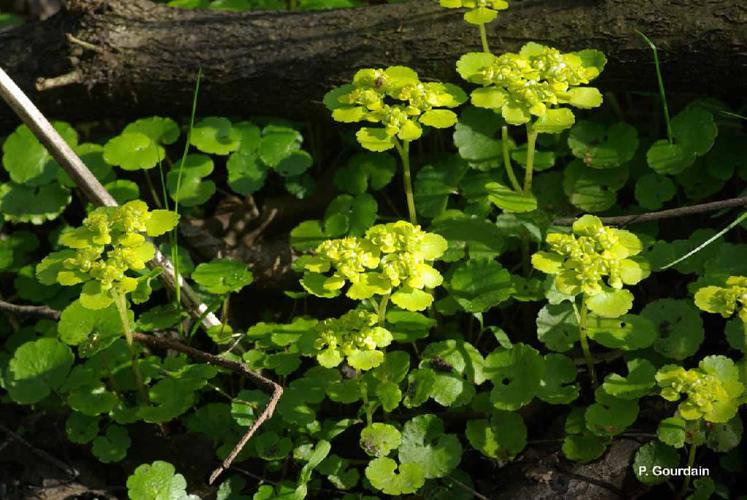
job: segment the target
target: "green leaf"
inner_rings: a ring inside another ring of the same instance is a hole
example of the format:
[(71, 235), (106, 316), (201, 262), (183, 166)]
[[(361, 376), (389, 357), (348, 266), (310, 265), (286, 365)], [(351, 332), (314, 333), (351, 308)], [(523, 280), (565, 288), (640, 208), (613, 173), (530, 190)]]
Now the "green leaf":
[(635, 190), (635, 198), (642, 207), (651, 210), (658, 210), (662, 207), (664, 203), (670, 200), (675, 196), (677, 189), (675, 185), (668, 177), (653, 173), (649, 173), (639, 178), (636, 183)]
[(166, 157), (164, 149), (145, 134), (138, 132), (125, 132), (108, 141), (104, 147), (104, 158), (106, 162), (112, 165), (120, 167), (125, 170), (132, 171), (153, 168)]
[[(478, 385), (483, 383), (486, 380), (483, 369), (485, 361), (483, 357), (477, 349), (471, 344), (462, 340), (449, 339), (442, 341), (430, 343), (426, 349), (421, 353), (421, 359), (425, 361), (430, 359), (432, 366), (434, 362), (442, 367), (448, 365), (452, 371), (464, 376), (473, 383)], [(387, 353), (387, 358), (391, 355)]]
[(593, 87), (576, 87), (569, 90), (569, 104), (580, 109), (589, 109), (599, 107), (603, 101), (603, 97), (600, 91)]
[(313, 164), (313, 159), (309, 153), (303, 150), (291, 152), (288, 156), (284, 157), (274, 168), (277, 173), (285, 177), (299, 176), (308, 170)]
[(154, 142), (167, 145), (173, 144), (178, 139), (180, 132), (179, 128), (176, 122), (170, 118), (166, 118), (157, 116), (139, 119), (127, 125), (122, 133), (140, 133), (146, 135)]
[(671, 125), (673, 135), (677, 144), (681, 146), (686, 150), (698, 156), (703, 156), (711, 149), (714, 143), (718, 130), (712, 113), (701, 107), (697, 106), (690, 106), (672, 118)]
[(496, 18), (498, 13), (494, 10), (491, 9), (484, 6), (480, 6), (464, 13), (464, 18), (465, 22), (475, 25), (483, 25), (491, 22)]
[(676, 449), (658, 441), (652, 441), (638, 448), (632, 466), (634, 472), (639, 481), (644, 484), (651, 485), (663, 483), (667, 480), (667, 476), (654, 473), (654, 467), (667, 468), (676, 468), (680, 463), (680, 456)]
[(355, 195), (365, 193), (368, 188), (375, 191), (381, 189), (390, 183), (396, 171), (396, 161), (391, 155), (366, 152), (353, 155), (345, 166), (337, 170), (333, 180), (335, 185), (338, 189)]
[(394, 148), (395, 144), (393, 137), (387, 134), (386, 130), (382, 128), (363, 127), (356, 133), (356, 137), (361, 146), (370, 151), (381, 152)]
[(689, 300), (682, 300), (665, 298), (649, 303), (641, 312), (641, 317), (646, 318), (652, 322), (658, 335), (653, 348), (660, 354), (672, 359), (683, 360), (695, 354), (704, 340), (704, 328), (702, 319), (699, 312)]
[(573, 407), (566, 418), (565, 425), (566, 435), (562, 447), (563, 454), (569, 459), (580, 462), (587, 462), (598, 459), (605, 451), (611, 438), (593, 435), (586, 427), (584, 409), (580, 407)]
[(544, 369), (537, 393), (537, 397), (551, 404), (567, 404), (577, 399), (579, 392), (579, 385), (574, 383), (577, 375), (577, 369), (575, 364), (572, 359), (564, 355), (551, 353), (544, 356)]
[(85, 444), (90, 442), (97, 436), (99, 429), (99, 419), (73, 411), (68, 417), (65, 424), (65, 430), (69, 440), (74, 443), (79, 444)]
[(502, 164), (502, 141), (496, 138), (502, 123), (501, 119), (492, 111), (468, 107), (463, 110), (455, 127), (453, 136), (454, 144), (458, 148), (460, 157), (471, 162), (478, 162), (491, 168)]
[(391, 299), (392, 303), (408, 311), (421, 311), (430, 306), (433, 301), (433, 296), (429, 293), (423, 290), (406, 287), (401, 287), (396, 292), (391, 295)]
[(324, 233), (330, 237), (337, 237), (346, 235), (363, 236), (366, 230), (375, 223), (377, 215), (378, 205), (374, 197), (367, 193), (355, 196), (344, 194), (337, 196), (327, 207), (324, 218)]
[(480, 52), (470, 52), (462, 55), (456, 65), (456, 70), (463, 79), (473, 83), (480, 83), (478, 84), (488, 83), (488, 81), (483, 80), (481, 74), (482, 70), (492, 65), (496, 58), (492, 53)]
[(385, 494), (395, 496), (414, 493), (424, 485), (425, 479), (423, 468), (419, 463), (401, 463), (398, 470), (397, 462), (387, 457), (383, 457), (372, 460), (365, 469), (365, 474), (373, 487), (381, 491)]
[(172, 199), (187, 207), (201, 205), (209, 199), (216, 190), (213, 180), (204, 180), (213, 170), (214, 166), (213, 161), (210, 157), (200, 154), (189, 154), (182, 164), (176, 165), (168, 172), (166, 181), (168, 190)]
[(468, 167), (467, 163), (455, 155), (446, 155), (432, 165), (427, 165), (420, 169), (416, 176), (414, 187), (414, 195), (417, 213), (425, 217), (436, 217), (442, 215), (447, 207), (450, 195), (457, 193), (459, 183)]
[(457, 467), (461, 459), (462, 448), (456, 435), (444, 434), (443, 424), (439, 418), (432, 414), (423, 414), (415, 417), (405, 423), (401, 438), (401, 444), (399, 448), (399, 459), (402, 464), (410, 463), (418, 465), (422, 468), (424, 476), (429, 479), (433, 478), (444, 477)]
[(192, 274), (192, 279), (209, 293), (217, 295), (223, 295), (237, 292), (253, 282), (253, 276), (244, 263), (228, 259), (217, 259), (207, 263), (203, 263), (197, 266)]
[[(21, 125), (11, 134), (7, 138), (3, 144), (3, 153), (2, 164), (14, 183), (35, 186), (43, 185), (53, 181), (59, 170), (59, 166), (43, 145), (26, 125)], [(76, 147), (78, 140), (77, 132), (68, 124), (64, 122), (53, 122), (53, 127), (71, 147)]]
[(537, 209), (537, 200), (532, 193), (528, 193), (518, 192), (502, 184), (495, 182), (490, 182), (485, 185), (485, 188), (488, 192), (488, 200), (495, 205), (507, 212), (512, 213), (516, 213), (531, 212)]
[(42, 400), (61, 386), (74, 362), (74, 356), (69, 347), (53, 338), (42, 338), (37, 340), (25, 343), (16, 349), (8, 365), (6, 383), (6, 388), (11, 398), (19, 404), (33, 404)]
[(72, 390), (69, 394), (67, 400), (68, 405), (74, 410), (83, 414), (93, 416), (108, 413), (113, 410), (119, 401), (119, 399), (114, 393), (107, 390), (103, 383), (99, 382), (90, 383)]
[(132, 475), (128, 477), (127, 482), (128, 495), (131, 500), (183, 500), (186, 496), (187, 482), (181, 474), (176, 474), (174, 466), (167, 462), (161, 461), (156, 461), (151, 464), (144, 464), (137, 467)]
[(59, 338), (68, 345), (79, 345), (92, 336), (97, 337), (117, 337), (123, 334), (123, 330), (119, 314), (113, 304), (106, 308), (93, 311), (84, 307), (77, 299), (66, 307), (62, 312), (58, 326)]
[(372, 375), (381, 382), (388, 382), (397, 384), (403, 380), (409, 371), (410, 365), (410, 355), (404, 351), (391, 351), (386, 353), (386, 357), (381, 365), (377, 367), (372, 371)]
[(737, 415), (727, 422), (723, 423), (714, 423), (706, 428), (706, 446), (713, 451), (720, 453), (724, 453), (736, 448), (742, 442), (743, 430), (743, 426), (742, 419)]
[(573, 112), (567, 108), (560, 108), (556, 109), (548, 109), (544, 115), (539, 117), (532, 125), (532, 127), (537, 133), (557, 134), (573, 126), (575, 119)]
[(138, 185), (132, 181), (124, 179), (118, 179), (104, 185), (105, 188), (120, 205), (130, 201), (140, 198), (140, 190)]
[(537, 350), (527, 345), (520, 343), (507, 350), (501, 349), (494, 351), (485, 358), (485, 374), (493, 383), (494, 387), (490, 395), (490, 399), (496, 409), (514, 411), (529, 403), (538, 392), (545, 370), (544, 360)]
[(265, 182), (267, 176), (268, 168), (259, 158), (255, 153), (241, 149), (232, 153), (227, 162), (228, 179), (228, 183), (232, 190), (237, 193), (246, 196), (254, 193), (261, 189)]
[(514, 291), (510, 273), (494, 260), (470, 260), (457, 265), (446, 286), (450, 294), (466, 312), (483, 312), (508, 299)]
[(633, 159), (638, 146), (638, 137), (637, 130), (632, 126), (626, 123), (620, 122), (613, 124), (609, 128), (599, 123), (582, 120), (573, 127), (568, 136), (568, 144), (574, 156), (582, 160), (586, 166), (598, 169), (617, 168)]
[(124, 459), (131, 444), (131, 440), (128, 431), (123, 427), (112, 423), (107, 429), (106, 433), (95, 438), (92, 444), (92, 452), (102, 463), (111, 463), (118, 462)]
[(179, 218), (179, 214), (173, 211), (157, 209), (150, 212), (151, 216), (146, 223), (146, 234), (151, 237), (156, 237), (172, 230), (177, 226)]
[(401, 434), (395, 427), (389, 424), (381, 423), (376, 422), (371, 424), (363, 429), (360, 436), (360, 446), (369, 456), (376, 457), (382, 457), (386, 456), (393, 450), (399, 447), (401, 442)]
[(670, 417), (662, 420), (657, 427), (657, 436), (660, 441), (675, 448), (680, 448), (684, 447), (687, 441), (687, 436), (686, 421), (679, 417)]
[(586, 167), (581, 160), (574, 160), (569, 163), (563, 174), (563, 190), (573, 205), (587, 212), (598, 212), (606, 210), (613, 206), (617, 198), (616, 192), (623, 188), (628, 180), (629, 174), (627, 166), (607, 169), (597, 169)]
[(436, 321), (421, 314), (415, 312), (391, 310), (387, 314), (386, 319), (394, 339), (397, 342), (410, 342), (427, 337), (431, 329), (436, 325)]
[(61, 185), (56, 183), (35, 187), (8, 182), (0, 185), (0, 214), (7, 221), (17, 223), (27, 222), (36, 225), (55, 219), (60, 215), (71, 201), (71, 194), (69, 190)]
[(599, 436), (615, 436), (625, 431), (628, 427), (634, 423), (638, 415), (639, 410), (637, 401), (621, 399), (608, 394), (603, 387), (598, 387), (595, 392), (595, 402), (586, 409), (585, 418), (587, 428), (593, 433)]
[(546, 345), (549, 349), (559, 352), (565, 352), (571, 349), (575, 343), (579, 339), (578, 324), (571, 304), (566, 302), (557, 305), (547, 304), (539, 311), (536, 322), (538, 339)]
[(606, 376), (602, 387), (607, 394), (622, 399), (638, 399), (649, 394), (656, 383), (655, 376), (656, 372), (656, 368), (650, 361), (641, 358), (637, 358), (627, 362), (628, 376), (624, 377), (615, 373), (610, 374)]
[(632, 308), (633, 300), (633, 295), (629, 290), (623, 289), (607, 289), (586, 299), (586, 305), (590, 311), (603, 318), (616, 318), (626, 313)]
[(274, 432), (264, 432), (253, 439), (255, 448), (259, 457), (268, 461), (281, 460), (288, 456), (292, 449), (292, 442), (289, 438), (280, 436)]
[(695, 153), (686, 149), (682, 146), (678, 144), (671, 144), (665, 140), (659, 140), (650, 147), (646, 155), (648, 164), (653, 170), (660, 174), (665, 174), (674, 175), (682, 172), (693, 164), (696, 158)]
[(238, 149), (241, 141), (241, 132), (232, 126), (231, 122), (227, 118), (219, 117), (207, 117), (195, 124), (190, 135), (190, 143), (203, 153), (222, 155), (226, 155)]
[(655, 341), (657, 336), (654, 324), (645, 317), (634, 315), (625, 315), (618, 318), (603, 318), (596, 316), (590, 316), (587, 325), (587, 335), (596, 342), (610, 349), (635, 350), (641, 349), (651, 346)]
[[(430, 231), (439, 234), (448, 240), (450, 247), (455, 250), (464, 248), (471, 259), (490, 259), (496, 257), (502, 253), (507, 245), (504, 234), (495, 224), (476, 216), (470, 217), (459, 211), (448, 211), (433, 221)], [(463, 252), (459, 251), (457, 256), (461, 258)], [(442, 260), (451, 260), (445, 258)]]
[[(259, 155), (262, 161), (269, 166), (282, 171), (280, 168), (281, 162), (285, 161), (294, 153), (299, 151), (302, 140), (301, 134), (296, 130), (288, 127), (269, 125), (263, 131), (263, 135), (260, 141), (259, 148)], [(311, 158), (307, 153), (304, 158), (297, 158), (295, 167), (286, 166), (287, 175), (292, 175), (292, 170), (300, 170), (299, 173), (305, 171), (311, 164)], [(297, 160), (301, 160), (300, 164)]]
[(422, 124), (436, 128), (449, 128), (457, 123), (457, 114), (450, 110), (440, 109), (433, 109), (428, 111), (427, 111), (420, 116), (419, 120)]

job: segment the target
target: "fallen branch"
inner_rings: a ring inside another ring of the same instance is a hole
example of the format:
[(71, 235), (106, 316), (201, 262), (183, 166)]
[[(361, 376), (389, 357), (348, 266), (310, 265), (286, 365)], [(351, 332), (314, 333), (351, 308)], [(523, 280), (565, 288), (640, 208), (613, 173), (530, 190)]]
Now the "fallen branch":
[(262, 412), (242, 437), (219, 467), (214, 470), (209, 479), (209, 484), (213, 484), (222, 473), (230, 467), (232, 463), (260, 426), (272, 416), (283, 391), (280, 385), (256, 372), (251, 371), (245, 364), (225, 359), (188, 346), (172, 339), (157, 337), (140, 333), (133, 333), (133, 340), (152, 347), (172, 350), (186, 354), (192, 358), (203, 362), (207, 364), (219, 366), (233, 371), (250, 379), (257, 385), (271, 393), (270, 399)]
[[(115, 206), (118, 204), (83, 162), (58, 133), (46, 118), (7, 74), (4, 70), (0, 67), (0, 96), (43, 144), (90, 201), (97, 206)], [(160, 267), (164, 270), (160, 277), (168, 289), (173, 291), (180, 286), (183, 304), (192, 317), (201, 320), (206, 329), (221, 324), (215, 315), (211, 313), (205, 314), (207, 307), (187, 284), (179, 277), (178, 282), (172, 263), (156, 248), (155, 258), (149, 262), (149, 267)]]
[(19, 305), (0, 300), (0, 311), (4, 311), (13, 314), (27, 316), (40, 316), (57, 321), (60, 317), (60, 312), (47, 306)]
[[(682, 217), (702, 213), (731, 208), (747, 206), (747, 197), (737, 197), (724, 200), (652, 212), (637, 214), (620, 216), (604, 217), (600, 218), (604, 224), (615, 225), (627, 225), (665, 219)], [(563, 226), (572, 225), (576, 217), (557, 218), (552, 224)]]
[[(265, 421), (271, 418), (283, 392), (282, 387), (270, 379), (249, 369), (245, 364), (227, 359), (193, 348), (173, 339), (158, 337), (141, 333), (133, 333), (133, 340), (153, 348), (176, 351), (187, 355), (191, 358), (209, 365), (220, 366), (248, 378), (256, 385), (261, 387), (271, 395), (266, 407), (237, 443), (221, 465), (213, 471), (209, 479), (209, 484), (213, 484), (218, 477), (226, 470), (231, 467), (232, 463), (247, 443)], [(0, 310), (16, 314), (35, 315), (59, 320), (61, 312), (57, 310), (46, 306), (21, 305), (0, 301)], [(1, 430), (5, 430), (13, 437), (17, 436), (0, 425)]]

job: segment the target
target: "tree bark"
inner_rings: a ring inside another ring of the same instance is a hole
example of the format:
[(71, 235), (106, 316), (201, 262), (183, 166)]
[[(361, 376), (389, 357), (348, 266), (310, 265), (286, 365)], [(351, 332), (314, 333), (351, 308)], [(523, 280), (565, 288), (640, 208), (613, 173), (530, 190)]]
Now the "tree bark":
[[(255, 113), (304, 118), (321, 110), (321, 98), (330, 87), (350, 79), (356, 68), (400, 64), (413, 66), (424, 77), (460, 82), (454, 70), (457, 58), (464, 52), (480, 50), (477, 28), (463, 23), (460, 11), (443, 9), (432, 1), (307, 13), (232, 13), (174, 9), (145, 0), (68, 0), (65, 10), (47, 20), (0, 33), (0, 65), (53, 117), (75, 120), (152, 115), (182, 116), (189, 113), (197, 68), (204, 70), (199, 101), (199, 114), (245, 115)], [(604, 90), (656, 91), (651, 52), (634, 30), (645, 32), (659, 47), (667, 90), (722, 96), (733, 95), (747, 78), (747, 4), (730, 0), (530, 0), (515, 3), (487, 28), (493, 52), (514, 51), (531, 39), (567, 50), (594, 47), (605, 52), (610, 60), (599, 84)], [(47, 78), (41, 85), (54, 88), (40, 92), (33, 90), (37, 78)], [(7, 110), (1, 109), (0, 123), (15, 123)]]

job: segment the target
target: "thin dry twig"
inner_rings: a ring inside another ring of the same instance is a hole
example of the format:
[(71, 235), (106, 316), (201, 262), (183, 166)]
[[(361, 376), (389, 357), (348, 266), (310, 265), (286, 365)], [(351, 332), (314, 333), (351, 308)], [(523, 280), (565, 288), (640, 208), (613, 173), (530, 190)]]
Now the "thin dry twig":
[(0, 430), (6, 433), (11, 438), (28, 448), (34, 454), (58, 468), (67, 474), (72, 481), (79, 476), (79, 471), (51, 455), (47, 452), (34, 446), (28, 441), (18, 434), (4, 425), (0, 423)]
[[(230, 468), (235, 459), (260, 426), (272, 416), (283, 391), (280, 385), (268, 378), (249, 369), (245, 364), (220, 357), (186, 345), (174, 339), (153, 336), (141, 333), (133, 333), (133, 340), (153, 348), (177, 351), (206, 364), (218, 366), (225, 368), (248, 378), (256, 385), (262, 388), (271, 395), (266, 407), (238, 442), (220, 466), (214, 470), (210, 477), (209, 481), (210, 485), (226, 470)], [(21, 305), (0, 301), (0, 310), (16, 314), (33, 315), (59, 320), (60, 312), (52, 308), (44, 306)]]
[(35, 87), (37, 91), (44, 91), (67, 86), (81, 82), (81, 73), (75, 70), (68, 73), (55, 77), (44, 78), (42, 77), (38, 78), (35, 83)]
[(226, 470), (231, 467), (232, 463), (260, 426), (272, 416), (283, 391), (280, 385), (266, 377), (249, 369), (245, 364), (225, 359), (188, 346), (176, 340), (138, 333), (133, 333), (134, 340), (151, 347), (172, 350), (186, 354), (192, 358), (210, 365), (216, 365), (233, 371), (250, 379), (257, 385), (261, 387), (266, 391), (271, 393), (270, 399), (262, 412), (242, 437), (219, 467), (214, 470), (209, 479), (209, 484), (213, 484), (218, 477)]
[(21, 305), (15, 304), (0, 300), (0, 311), (7, 312), (13, 314), (27, 316), (40, 316), (57, 321), (60, 317), (60, 312), (47, 306)]
[[(600, 218), (604, 224), (615, 225), (625, 225), (665, 219), (682, 217), (712, 211), (747, 206), (747, 197), (737, 197), (728, 199), (689, 206), (681, 207), (646, 213), (620, 216), (604, 217)], [(564, 226), (567, 225), (572, 225), (576, 218), (567, 217), (556, 219), (552, 224)]]
[[(0, 96), (4, 100), (39, 139), (90, 201), (97, 206), (117, 206), (116, 202), (83, 162), (58, 133), (46, 118), (7, 74), (4, 70), (0, 67)], [(208, 328), (222, 324), (213, 313), (204, 314), (208, 308), (188, 285), (179, 277), (178, 284), (172, 262), (157, 249), (153, 260), (149, 262), (149, 266), (163, 268), (160, 278), (169, 289), (174, 290), (180, 286), (183, 305), (194, 318), (202, 320), (203, 325)]]

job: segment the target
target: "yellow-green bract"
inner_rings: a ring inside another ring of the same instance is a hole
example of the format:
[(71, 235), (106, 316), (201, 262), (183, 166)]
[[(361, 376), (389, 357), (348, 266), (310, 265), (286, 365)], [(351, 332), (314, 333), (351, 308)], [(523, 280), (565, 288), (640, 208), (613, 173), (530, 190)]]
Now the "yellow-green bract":
[(51, 253), (37, 267), (37, 277), (41, 283), (49, 285), (57, 283), (69, 286), (83, 283), (80, 302), (83, 306), (90, 309), (103, 309), (113, 302), (113, 293), (123, 295), (133, 292), (133, 301), (145, 301), (150, 291), (146, 281), (152, 276), (148, 275), (137, 278), (127, 275), (127, 271), (140, 271), (145, 269), (146, 263), (154, 257), (156, 247), (145, 237), (162, 235), (175, 227), (179, 217), (177, 213), (166, 210), (149, 211), (146, 202), (135, 200), (118, 207), (100, 207), (93, 210), (79, 227), (62, 233), (58, 242), (67, 249)]
[(726, 318), (730, 317), (737, 311), (740, 319), (747, 324), (747, 277), (743, 276), (729, 276), (725, 283), (726, 287), (713, 286), (709, 286), (699, 289), (695, 295), (695, 303), (699, 309), (711, 313), (717, 313)]
[(420, 81), (417, 73), (412, 69), (402, 66), (394, 66), (384, 69), (362, 69), (355, 74), (352, 83), (337, 87), (325, 95), (324, 101), (336, 121), (350, 123), (363, 121), (380, 124), (380, 127), (362, 127), (355, 136), (363, 147), (372, 151), (383, 151), (394, 148), (398, 140), (410, 142), (420, 138), (423, 132), (423, 126), (446, 128), (453, 126), (457, 121), (457, 115), (448, 109), (438, 108), (454, 108), (465, 102), (467, 97), (462, 89), (452, 84)]
[(384, 361), (384, 352), (376, 349), (388, 346), (393, 340), (392, 334), (385, 328), (377, 326), (377, 315), (369, 312), (358, 310), (354, 310), (346, 313), (339, 318), (331, 318), (318, 322), (302, 341), (311, 341), (316, 358), (320, 364), (326, 368), (336, 367), (345, 359), (352, 368), (360, 370), (368, 370), (378, 366)]
[(678, 405), (677, 414), (685, 420), (692, 420), (703, 419), (709, 422), (720, 423), (726, 422), (735, 416), (740, 404), (740, 397), (745, 389), (739, 378), (738, 370), (733, 361), (726, 356), (709, 356), (701, 360), (697, 368), (687, 370), (680, 366), (674, 365), (666, 365), (657, 372), (656, 379), (661, 389), (661, 397), (669, 401), (678, 401), (683, 393), (687, 399)]
[(561, 292), (567, 295), (576, 295), (582, 292), (589, 296), (594, 296), (603, 292), (607, 286), (619, 290), (625, 285), (634, 285), (647, 277), (650, 273), (650, 266), (646, 260), (638, 256), (642, 249), (641, 243), (636, 235), (628, 231), (604, 226), (598, 217), (586, 214), (574, 222), (571, 234), (549, 233), (546, 238), (550, 251), (539, 251), (532, 256), (532, 265), (537, 269), (548, 274), (555, 275), (555, 286)]
[(501, 114), (507, 123), (514, 125), (525, 124), (536, 118), (532, 125), (538, 133), (557, 133), (572, 126), (575, 120), (574, 113), (563, 105), (585, 109), (597, 107), (602, 104), (602, 96), (598, 89), (584, 86), (599, 76), (606, 62), (605, 56), (600, 51), (590, 50), (568, 53), (530, 41), (517, 53), (508, 53), (498, 56), (484, 52), (465, 53), (457, 63), (457, 70), (463, 79), (482, 86), (471, 93), (471, 103), (477, 107), (491, 109)]
[(464, 15), (464, 20), (468, 23), (477, 25), (489, 23), (497, 17), (499, 11), (507, 9), (509, 6), (508, 2), (504, 0), (440, 0), (440, 6), (447, 8), (465, 8), (470, 9)]
[(443, 276), (428, 263), (440, 258), (448, 246), (443, 236), (423, 231), (419, 227), (404, 221), (377, 225), (370, 228), (363, 237), (349, 237), (325, 241), (318, 246), (314, 255), (302, 257), (300, 263), (306, 271), (301, 281), (302, 286), (309, 292), (317, 296), (330, 298), (338, 295), (347, 282), (351, 284), (345, 295), (355, 300), (367, 299), (377, 295), (385, 296), (390, 294), (393, 303), (406, 310), (417, 311), (427, 308), (433, 302), (433, 297), (423, 289), (432, 289), (442, 284)]

